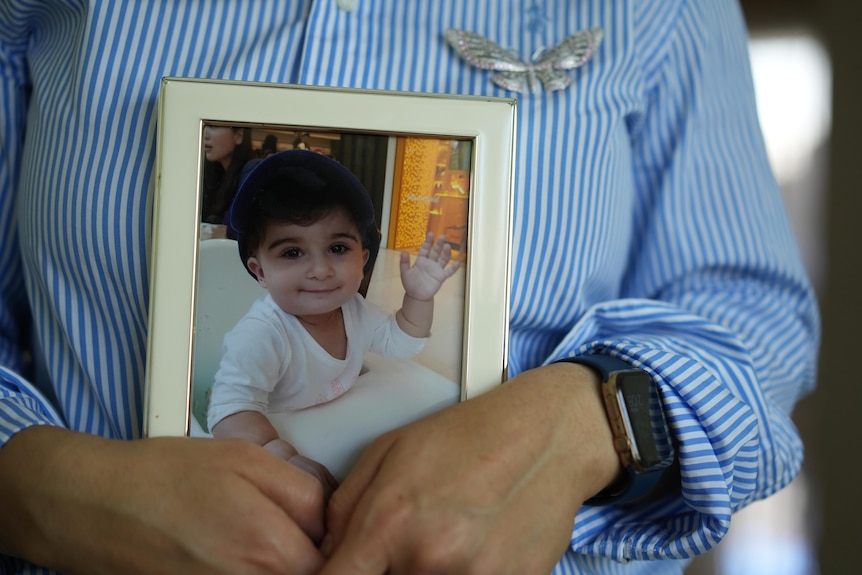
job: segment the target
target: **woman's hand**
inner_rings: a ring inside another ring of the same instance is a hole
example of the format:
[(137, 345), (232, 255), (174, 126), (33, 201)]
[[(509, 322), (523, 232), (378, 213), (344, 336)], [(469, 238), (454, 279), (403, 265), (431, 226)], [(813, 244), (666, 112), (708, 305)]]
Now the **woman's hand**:
[(320, 575), (410, 574), (437, 573), (514, 574), (549, 573), (569, 544), (574, 518), (582, 502), (612, 482), (620, 467), (600, 394), (598, 376), (585, 367), (572, 364), (557, 364), (526, 372), (494, 390), (385, 435), (374, 442), (331, 499), (328, 514), (329, 535), (322, 549), (330, 556)]
[(0, 549), (71, 575), (152, 574), (315, 574), (324, 560), (316, 547), (323, 534), (323, 491), (317, 479), (245, 440), (162, 438), (131, 441), (109, 440), (57, 428), (43, 426), (26, 429), (13, 436), (0, 452)]

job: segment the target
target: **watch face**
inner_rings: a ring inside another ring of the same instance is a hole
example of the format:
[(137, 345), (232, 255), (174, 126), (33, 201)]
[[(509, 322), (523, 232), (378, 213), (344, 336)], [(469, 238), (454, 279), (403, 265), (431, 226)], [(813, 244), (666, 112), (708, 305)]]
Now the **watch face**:
[(664, 468), (672, 463), (674, 455), (670, 432), (667, 426), (657, 388), (647, 373), (637, 370), (617, 372), (616, 377), (616, 391), (626, 428), (627, 434), (631, 441), (632, 456), (636, 465), (646, 471)]

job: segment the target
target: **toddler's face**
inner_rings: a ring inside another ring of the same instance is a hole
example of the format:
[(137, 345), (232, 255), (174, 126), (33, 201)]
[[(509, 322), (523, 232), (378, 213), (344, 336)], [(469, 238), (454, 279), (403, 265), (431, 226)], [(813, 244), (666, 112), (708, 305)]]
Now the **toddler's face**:
[(308, 226), (269, 221), (263, 241), (256, 254), (248, 260), (249, 269), (256, 275), (260, 284), (267, 289), (278, 306), (284, 311), (305, 319), (331, 312), (350, 300), (357, 292), (363, 278), (363, 267), (369, 256), (368, 249), (363, 249), (358, 228), (344, 210), (335, 210), (320, 220)]

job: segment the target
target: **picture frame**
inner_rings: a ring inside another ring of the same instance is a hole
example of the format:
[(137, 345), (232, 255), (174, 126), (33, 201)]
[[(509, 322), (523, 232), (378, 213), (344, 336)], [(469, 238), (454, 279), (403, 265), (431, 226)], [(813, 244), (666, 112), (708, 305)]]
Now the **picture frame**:
[[(257, 156), (276, 139), (279, 150), (304, 147), (329, 156), (355, 173), (371, 194), (380, 224), (381, 250), (361, 290), (369, 302), (395, 313), (399, 291), (397, 256), (402, 250), (415, 255), (425, 231), (444, 235), (460, 268), (437, 293), (431, 338), (420, 356), (403, 365), (369, 355), (355, 386), (328, 404), (292, 412), (282, 428), (276, 416), (271, 417), (280, 435), (292, 442), (300, 452), (321, 461), (340, 479), (372, 437), (456, 402), (479, 395), (506, 381), (507, 366), (509, 285), (516, 99), (441, 95), (164, 77), (160, 91), (151, 260), (150, 306), (144, 423), (146, 436), (208, 435), (205, 417), (208, 388), (221, 356), (221, 339), (254, 299), (267, 293), (245, 271), (228, 229), (204, 215), (204, 172), (211, 147), (204, 147), (205, 131), (227, 127), (250, 138)], [(305, 431), (317, 425), (326, 425), (326, 433)]]

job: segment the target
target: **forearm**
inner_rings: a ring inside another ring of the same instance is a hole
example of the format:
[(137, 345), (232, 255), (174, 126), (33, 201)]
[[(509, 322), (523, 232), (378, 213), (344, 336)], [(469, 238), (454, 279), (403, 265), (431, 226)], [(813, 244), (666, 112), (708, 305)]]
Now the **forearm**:
[(562, 491), (573, 492), (578, 507), (587, 499), (595, 495), (617, 480), (622, 470), (619, 457), (614, 447), (612, 432), (601, 394), (600, 379), (595, 371), (582, 365), (567, 363), (556, 363), (521, 373), (499, 389), (508, 392), (507, 402), (519, 406), (529, 414), (530, 425), (543, 429), (540, 434), (549, 445), (555, 445), (562, 461), (573, 469), (570, 485), (559, 485)]
[(225, 438), (242, 439), (263, 447), (281, 458), (286, 460), (299, 452), (291, 445), (280, 438), (277, 431), (264, 414), (254, 411), (242, 411), (225, 417), (212, 428), (212, 435), (217, 438)]
[(420, 300), (405, 294), (403, 299), (402, 306), (396, 313), (396, 320), (400, 328), (407, 334), (413, 337), (420, 338), (429, 337), (431, 326), (433, 320), (434, 304), (433, 298), (425, 300)]
[(219, 421), (212, 429), (213, 436), (217, 438), (226, 438), (243, 439), (262, 446), (269, 442), (278, 438), (278, 433), (264, 414), (254, 411), (242, 411), (228, 416)]

